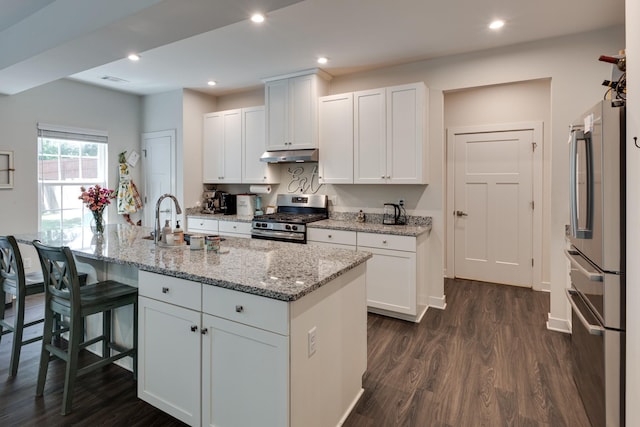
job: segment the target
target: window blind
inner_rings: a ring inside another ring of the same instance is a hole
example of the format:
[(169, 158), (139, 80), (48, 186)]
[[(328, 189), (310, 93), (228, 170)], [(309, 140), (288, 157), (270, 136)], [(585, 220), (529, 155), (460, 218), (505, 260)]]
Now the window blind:
[(88, 129), (67, 127), (41, 123), (37, 123), (38, 133), (38, 137), (56, 139), (60, 139), (100, 143), (108, 143), (108, 133), (105, 131)]

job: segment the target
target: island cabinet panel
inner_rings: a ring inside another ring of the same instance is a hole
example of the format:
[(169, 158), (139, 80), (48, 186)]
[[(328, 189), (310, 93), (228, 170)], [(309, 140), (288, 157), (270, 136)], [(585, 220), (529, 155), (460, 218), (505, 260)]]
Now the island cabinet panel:
[(150, 273), (143, 271), (139, 273), (139, 294), (161, 301), (198, 311), (201, 311), (201, 290), (202, 286), (200, 283), (172, 277)]
[(289, 337), (218, 317), (204, 314), (203, 324), (207, 333), (203, 335), (202, 382), (202, 426), (250, 426), (279, 427), (289, 425)]
[(356, 246), (357, 242), (356, 237), (356, 232), (352, 231), (309, 228), (307, 238), (309, 243), (342, 249), (356, 250)]
[(200, 332), (201, 312), (158, 301), (139, 295), (138, 383), (138, 397), (189, 425), (195, 426), (200, 425), (201, 403), (200, 394), (201, 336)]

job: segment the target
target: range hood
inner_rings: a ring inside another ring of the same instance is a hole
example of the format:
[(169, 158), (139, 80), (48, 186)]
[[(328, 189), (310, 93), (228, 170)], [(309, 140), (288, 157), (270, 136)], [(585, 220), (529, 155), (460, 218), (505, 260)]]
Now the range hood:
[(270, 163), (286, 163), (309, 162), (318, 162), (318, 149), (301, 149), (299, 150), (285, 150), (267, 151), (261, 156), (260, 161)]

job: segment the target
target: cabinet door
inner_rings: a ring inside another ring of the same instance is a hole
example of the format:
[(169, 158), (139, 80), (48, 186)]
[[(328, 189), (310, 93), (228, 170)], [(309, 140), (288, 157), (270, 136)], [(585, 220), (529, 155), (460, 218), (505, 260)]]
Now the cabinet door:
[(239, 237), (247, 238), (251, 237), (252, 224), (249, 222), (227, 221), (219, 221), (219, 235), (225, 235)]
[(267, 146), (269, 150), (283, 150), (288, 148), (289, 138), (289, 107), (289, 84), (287, 79), (266, 82), (265, 89), (266, 117), (266, 124)]
[(266, 150), (265, 111), (264, 106), (256, 107), (242, 109), (242, 144), (243, 150), (242, 157), (243, 161), (242, 174), (242, 183), (254, 184), (265, 183), (275, 183), (279, 182), (277, 175), (277, 168), (267, 163), (260, 161), (260, 157)]
[(346, 94), (322, 97), (319, 102), (319, 150), (320, 159), (319, 163), (320, 171), (319, 182), (325, 184), (353, 184), (353, 147), (354, 143), (353, 130), (353, 93)]
[(355, 92), (354, 97), (354, 182), (364, 184), (385, 183), (387, 179), (386, 164), (386, 124), (385, 89), (376, 89), (367, 91)]
[(289, 117), (289, 148), (298, 149), (313, 148), (317, 147), (318, 135), (318, 113), (317, 104), (318, 100), (317, 79), (317, 75), (306, 75), (289, 79), (289, 101), (290, 103), (288, 111)]
[(424, 136), (424, 126), (425, 114), (424, 110), (425, 88), (424, 84), (418, 83), (387, 88), (386, 98), (387, 106), (387, 158), (386, 167), (389, 183), (400, 184), (426, 184), (426, 150)]
[(367, 306), (410, 315), (415, 315), (417, 311), (416, 302), (416, 253), (357, 246), (361, 250), (372, 252), (373, 256), (367, 263)]
[(204, 115), (203, 126), (203, 181), (206, 183), (214, 183), (219, 182), (220, 178), (223, 174), (223, 164), (220, 160), (221, 145), (224, 137), (224, 119), (222, 113), (210, 113)]
[(207, 219), (189, 216), (187, 218), (187, 231), (191, 233), (216, 234), (218, 233), (219, 226), (218, 225), (218, 220), (214, 219)]
[(201, 313), (166, 303), (143, 297), (139, 297), (138, 379), (137, 384), (139, 398), (192, 426), (200, 425), (201, 403), (200, 389), (201, 337), (200, 331)]
[(207, 426), (271, 426), (275, 427), (288, 426), (289, 378), (289, 346), (288, 337), (209, 315), (203, 315), (203, 320), (207, 333), (203, 335), (202, 394), (202, 425)]
[(237, 109), (223, 112), (224, 122), (224, 131), (223, 144), (220, 145), (222, 150), (219, 155), (222, 163), (222, 173), (219, 182), (230, 183), (241, 183), (242, 147), (242, 121), (241, 110)]

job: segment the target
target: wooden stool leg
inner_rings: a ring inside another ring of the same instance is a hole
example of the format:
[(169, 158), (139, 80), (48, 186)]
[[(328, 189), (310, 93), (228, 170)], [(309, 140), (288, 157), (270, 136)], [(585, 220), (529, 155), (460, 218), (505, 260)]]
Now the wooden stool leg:
[[(0, 319), (4, 320), (5, 314), (6, 294), (0, 285), (0, 303), (1, 301), (0, 308)], [(3, 329), (3, 326), (0, 322), (0, 341), (1, 341)]]
[(50, 357), (50, 351), (46, 348), (52, 344), (52, 336), (53, 320), (54, 314), (52, 310), (46, 306), (45, 302), (45, 311), (43, 329), (42, 349), (41, 352), (36, 391), (36, 396), (42, 396), (45, 384), (47, 373)]
[(10, 364), (9, 375), (13, 377), (17, 374), (18, 367), (23, 337), (24, 326), (25, 306), (25, 295), (19, 295), (15, 301), (14, 332)]
[(111, 356), (111, 352), (109, 346), (111, 342), (111, 326), (112, 314), (111, 316), (112, 310), (108, 310), (103, 313), (102, 325), (103, 327), (103, 335), (105, 339), (102, 342), (102, 357), (106, 358)]
[(61, 413), (63, 416), (71, 412), (73, 396), (73, 392), (77, 375), (78, 367), (78, 359), (80, 348), (79, 348), (81, 341), (81, 326), (83, 319), (80, 315), (73, 316), (70, 321), (71, 325), (69, 332), (69, 344), (67, 352), (67, 361), (65, 376), (65, 382), (63, 394), (63, 405)]
[(138, 304), (136, 300), (133, 305), (133, 341), (132, 346), (135, 350), (132, 357), (133, 365), (132, 370), (133, 368), (133, 376), (134, 380), (137, 380), (138, 355)]

